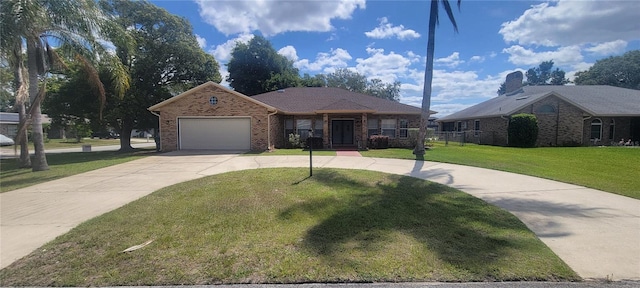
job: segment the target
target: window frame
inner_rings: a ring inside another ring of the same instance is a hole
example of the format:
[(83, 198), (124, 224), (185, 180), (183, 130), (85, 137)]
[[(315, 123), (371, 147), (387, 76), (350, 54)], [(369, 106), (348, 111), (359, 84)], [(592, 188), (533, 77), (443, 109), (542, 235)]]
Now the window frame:
[(379, 119), (377, 118), (373, 119), (369, 119), (367, 122), (367, 134), (368, 138), (371, 138), (373, 136), (380, 135), (380, 130)]
[(406, 119), (399, 119), (399, 138), (404, 139), (408, 138), (409, 134), (408, 131), (409, 121)]
[[(391, 139), (395, 139), (396, 137), (397, 121), (398, 123), (397, 119), (389, 118), (385, 119), (381, 119), (381, 134), (379, 135), (387, 136)], [(388, 125), (392, 123), (393, 124), (393, 128), (389, 127), (385, 128), (385, 122), (387, 122), (386, 124)], [(392, 133), (387, 133), (390, 132), (393, 131)]]
[[(590, 139), (593, 140), (595, 139), (602, 140), (602, 120), (598, 118), (596, 118), (592, 120), (590, 126)], [(598, 136), (600, 137), (594, 137), (594, 129), (596, 126), (600, 126), (597, 128)]]

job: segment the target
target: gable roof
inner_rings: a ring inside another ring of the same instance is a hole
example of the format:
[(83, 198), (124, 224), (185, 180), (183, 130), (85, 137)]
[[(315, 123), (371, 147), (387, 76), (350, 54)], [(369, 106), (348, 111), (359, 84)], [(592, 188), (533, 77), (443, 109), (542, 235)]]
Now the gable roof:
[(180, 94), (147, 108), (147, 110), (152, 111), (156, 111), (160, 108), (174, 102), (179, 100), (198, 91), (207, 87), (211, 87), (212, 86), (216, 88), (221, 89), (233, 95), (244, 99), (262, 106), (266, 108), (271, 111), (275, 111), (275, 108), (245, 95), (229, 89), (215, 82), (209, 81), (186, 91)]
[(503, 116), (507, 116), (515, 113), (524, 107), (549, 96), (554, 95), (574, 105), (592, 116), (640, 116), (640, 90), (635, 90), (603, 85), (582, 85), (578, 86), (524, 86), (518, 92), (506, 95), (504, 94), (439, 119), (438, 121), (445, 121)]
[[(304, 114), (327, 113), (351, 113), (355, 112), (362, 113), (389, 114), (420, 114), (421, 110), (420, 108), (381, 98), (333, 87), (295, 87), (256, 95), (251, 97), (254, 99), (276, 108), (280, 111), (287, 114)], [(437, 113), (432, 110), (432, 114)]]

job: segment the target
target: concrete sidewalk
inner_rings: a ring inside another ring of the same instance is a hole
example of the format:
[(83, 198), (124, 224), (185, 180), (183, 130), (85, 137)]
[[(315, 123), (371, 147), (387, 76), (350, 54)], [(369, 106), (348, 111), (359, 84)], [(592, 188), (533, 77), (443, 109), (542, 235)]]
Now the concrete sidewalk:
[[(485, 169), (442, 163), (360, 157), (314, 156), (314, 167), (364, 169), (411, 176), (444, 184), (459, 189), (509, 211), (518, 217), (545, 243), (584, 279), (640, 280), (640, 200), (633, 199), (587, 188), (528, 176)], [(239, 170), (278, 167), (309, 167), (308, 156), (239, 156), (235, 154), (209, 154), (174, 152), (146, 158), (0, 194), (0, 267), (3, 268), (84, 221), (112, 210), (165, 186), (210, 175)]]

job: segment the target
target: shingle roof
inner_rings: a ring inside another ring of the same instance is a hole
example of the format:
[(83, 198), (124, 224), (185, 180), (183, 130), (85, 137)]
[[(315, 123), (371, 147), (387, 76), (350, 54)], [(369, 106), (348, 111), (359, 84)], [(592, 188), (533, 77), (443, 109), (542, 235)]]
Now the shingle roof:
[(388, 100), (350, 91), (344, 89), (331, 87), (297, 87), (265, 93), (250, 97), (271, 106), (285, 113), (296, 114), (311, 114), (321, 111), (331, 111), (335, 112), (344, 111), (360, 111), (381, 114), (420, 114), (420, 108)]
[(555, 95), (594, 116), (640, 116), (640, 90), (635, 90), (603, 85), (583, 85), (579, 86), (523, 86), (520, 92), (510, 95), (501, 95), (447, 116), (440, 118), (439, 121), (448, 121), (462, 119), (481, 118), (510, 115), (524, 107), (551, 95)]

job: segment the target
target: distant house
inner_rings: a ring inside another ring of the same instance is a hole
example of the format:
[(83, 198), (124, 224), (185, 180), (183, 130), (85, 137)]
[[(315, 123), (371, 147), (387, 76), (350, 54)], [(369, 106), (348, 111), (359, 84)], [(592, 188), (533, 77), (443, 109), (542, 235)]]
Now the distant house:
[(314, 137), (321, 137), (325, 148), (347, 147), (362, 148), (367, 145), (367, 139), (373, 135), (388, 135), (392, 146), (410, 146), (409, 129), (418, 128), (420, 119), (420, 108), (415, 107), (338, 88), (320, 87), (306, 88), (290, 88), (249, 97), (212, 82), (208, 82), (148, 108), (152, 112), (159, 116), (161, 147), (162, 151), (191, 149), (232, 150), (266, 150), (272, 148), (281, 148), (289, 146), (288, 135), (297, 133), (303, 139), (307, 138), (311, 129)]
[(603, 85), (583, 86), (522, 86), (522, 73), (514, 79), (507, 79), (507, 93), (478, 104), (453, 114), (443, 117), (438, 120), (443, 131), (454, 131), (465, 132), (466, 142), (504, 146), (509, 144), (507, 130), (509, 119), (513, 114), (526, 113), (533, 114), (537, 117), (539, 129), (537, 146), (614, 145), (622, 139), (636, 141), (640, 141), (640, 91)]
[[(19, 123), (19, 114), (10, 112), (0, 112), (0, 134), (7, 136), (15, 140)], [(51, 119), (47, 115), (43, 114), (42, 117), (42, 124), (51, 124)]]

